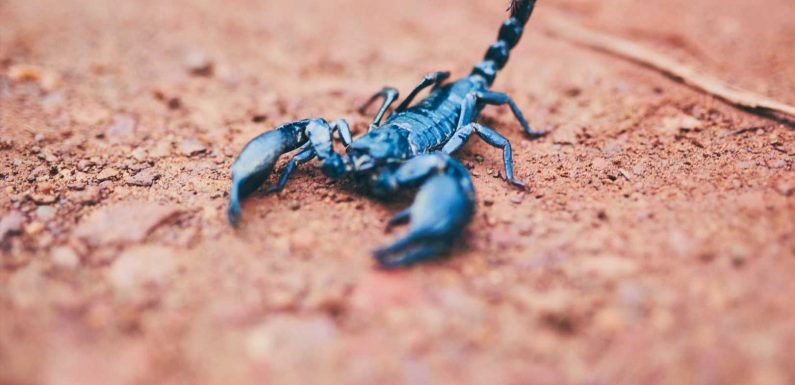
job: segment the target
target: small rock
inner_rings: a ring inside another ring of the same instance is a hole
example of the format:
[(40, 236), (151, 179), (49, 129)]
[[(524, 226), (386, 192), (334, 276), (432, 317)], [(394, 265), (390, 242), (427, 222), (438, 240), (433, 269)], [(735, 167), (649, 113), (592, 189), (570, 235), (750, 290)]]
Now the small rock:
[(524, 193), (520, 192), (515, 194), (510, 198), (510, 201), (514, 204), (520, 204), (524, 201), (525, 195)]
[(58, 267), (70, 269), (78, 266), (80, 262), (79, 258), (77, 254), (71, 247), (65, 246), (60, 246), (58, 247), (54, 247), (51, 251), (51, 260), (53, 264)]
[(28, 175), (27, 179), (30, 183), (36, 180), (40, 177), (48, 175), (50, 171), (50, 168), (45, 166), (38, 166)]
[(150, 202), (138, 201), (128, 201), (119, 203), (97, 210), (90, 214), (79, 223), (74, 232), (74, 236), (92, 246), (140, 242), (155, 228), (181, 211), (175, 207), (165, 206)]
[(96, 163), (94, 161), (87, 159), (83, 159), (78, 162), (78, 163), (77, 167), (79, 171), (85, 172), (90, 170)]
[(11, 235), (18, 234), (22, 231), (25, 219), (24, 215), (18, 211), (11, 211), (3, 217), (0, 221), (0, 240), (4, 239), (7, 235)]
[(88, 186), (85, 190), (72, 193), (71, 196), (73, 199), (75, 201), (82, 204), (89, 205), (98, 203), (101, 199), (101, 188), (97, 186)]
[(183, 140), (180, 144), (180, 150), (183, 155), (188, 156), (192, 156), (203, 153), (208, 149), (206, 147), (200, 140), (193, 138)]
[(53, 186), (51, 183), (47, 182), (42, 182), (36, 185), (37, 189), (40, 193), (46, 194), (49, 194), (53, 192)]
[(98, 174), (97, 175), (96, 180), (102, 182), (100, 181), (112, 180), (116, 179), (119, 175), (119, 173), (116, 169), (109, 167), (104, 169)]
[(157, 142), (154, 146), (149, 153), (150, 156), (154, 158), (162, 158), (171, 155), (172, 145), (170, 141), (164, 140), (160, 140), (162, 141)]
[(214, 69), (214, 63), (204, 52), (198, 51), (193, 51), (186, 56), (185, 60), (185, 64), (190, 74), (197, 76), (204, 76), (208, 77), (213, 75)]
[(128, 170), (135, 172), (138, 172), (151, 167), (150, 163), (143, 162), (142, 163), (138, 163), (130, 164), (126, 166)]
[(151, 168), (147, 168), (130, 177), (126, 179), (126, 184), (136, 186), (141, 186), (145, 187), (152, 186), (155, 180), (160, 178), (160, 174), (159, 174)]
[(131, 152), (130, 156), (134, 159), (140, 162), (146, 160), (147, 155), (147, 151), (143, 148), (137, 147), (139, 148), (137, 148)]
[(37, 194), (30, 194), (30, 196), (31, 200), (38, 204), (43, 205), (48, 205), (56, 202), (57, 200), (57, 195), (55, 194), (41, 194), (35, 193)]
[(36, 214), (37, 218), (45, 222), (50, 220), (55, 216), (56, 212), (56, 210), (50, 206), (39, 206), (36, 210)]

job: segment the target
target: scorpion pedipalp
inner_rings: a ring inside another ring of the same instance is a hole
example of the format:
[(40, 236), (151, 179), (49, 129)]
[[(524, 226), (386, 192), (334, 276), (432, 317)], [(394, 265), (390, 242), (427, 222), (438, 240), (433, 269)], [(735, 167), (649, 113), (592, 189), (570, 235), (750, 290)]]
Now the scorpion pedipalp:
[(347, 167), (343, 159), (334, 152), (331, 141), (335, 130), (345, 146), (351, 141), (350, 127), (345, 120), (337, 120), (330, 124), (324, 119), (314, 118), (288, 123), (259, 135), (247, 143), (232, 165), (232, 180), (228, 212), (228, 220), (234, 227), (238, 224), (241, 213), (241, 200), (250, 195), (266, 181), (281, 155), (300, 148), (297, 154), (287, 163), (277, 184), (269, 189), (268, 192), (276, 192), (283, 188), (296, 165), (318, 157), (321, 161), (321, 167), (326, 175), (333, 177), (341, 177), (345, 172)]
[(450, 250), (455, 240), (474, 214), (474, 192), (470, 178), (465, 168), (456, 160), (442, 153), (435, 153), (412, 158), (394, 172), (395, 184), (401, 187), (407, 187), (422, 183), (410, 208), (399, 213), (389, 222), (388, 228), (409, 219), (409, 230), (406, 235), (387, 246), (375, 251), (374, 255), (381, 267), (388, 268), (401, 267), (433, 257)]
[(247, 143), (232, 165), (232, 179), (228, 212), (229, 223), (237, 227), (241, 213), (240, 201), (252, 193), (263, 184), (272, 171), (281, 154), (294, 150), (308, 141), (304, 131), (309, 119), (288, 123), (259, 135)]

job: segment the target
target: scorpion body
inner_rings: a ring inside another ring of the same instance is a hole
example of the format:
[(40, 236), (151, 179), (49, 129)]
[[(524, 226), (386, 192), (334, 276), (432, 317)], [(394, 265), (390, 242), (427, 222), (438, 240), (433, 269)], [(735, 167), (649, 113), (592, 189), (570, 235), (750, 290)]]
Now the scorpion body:
[[(510, 51), (518, 42), (535, 5), (535, 0), (511, 0), (511, 16), (501, 25), (497, 41), (489, 47), (483, 60), (476, 65), (468, 76), (445, 85), (450, 72), (440, 71), (427, 74), (390, 115), (384, 118), (391, 105), (398, 99), (398, 90), (386, 86), (359, 109), (361, 113), (378, 98), (383, 100), (366, 134), (353, 140), (347, 121), (343, 120), (328, 122), (320, 117), (288, 123), (258, 136), (246, 145), (232, 166), (232, 185), (230, 193), (229, 220), (236, 227), (241, 213), (240, 200), (254, 192), (267, 178), (280, 156), (288, 151), (299, 150), (285, 166), (277, 184), (267, 191), (280, 191), (297, 165), (318, 157), (324, 175), (334, 179), (351, 176), (365, 182), (373, 194), (386, 197), (404, 188), (420, 187), (411, 207), (396, 214), (388, 223), (388, 227), (410, 220), (410, 228), (407, 234), (390, 245), (375, 251), (376, 260), (384, 267), (402, 266), (433, 257), (449, 250), (455, 239), (470, 220), (474, 212), (475, 195), (470, 176), (465, 167), (449, 155), (462, 147), (472, 135), (476, 134), (489, 144), (502, 149), (506, 180), (518, 187), (524, 186), (513, 174), (511, 145), (505, 137), (490, 128), (474, 122), (485, 106), (507, 104), (527, 135), (533, 138), (544, 134), (532, 130), (514, 101), (506, 94), (490, 91), (497, 73), (507, 62)], [(333, 151), (332, 141), (335, 133), (347, 150), (343, 156)], [(415, 104), (410, 105), (418, 93), (432, 86), (430, 94)]]

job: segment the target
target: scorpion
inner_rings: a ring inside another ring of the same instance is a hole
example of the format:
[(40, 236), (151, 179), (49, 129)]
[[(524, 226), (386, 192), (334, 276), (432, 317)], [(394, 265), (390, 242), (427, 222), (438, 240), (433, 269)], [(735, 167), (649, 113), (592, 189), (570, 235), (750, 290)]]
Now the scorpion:
[[(328, 121), (322, 118), (313, 118), (290, 122), (259, 135), (246, 144), (231, 166), (232, 180), (229, 196), (228, 218), (231, 225), (237, 228), (241, 214), (241, 200), (255, 192), (266, 180), (281, 155), (297, 150), (285, 165), (277, 182), (266, 192), (277, 192), (282, 189), (297, 166), (317, 157), (323, 174), (334, 180), (351, 175), (377, 197), (387, 197), (404, 189), (419, 188), (411, 206), (397, 213), (387, 223), (387, 230), (409, 221), (409, 231), (391, 244), (374, 251), (374, 257), (383, 268), (395, 268), (430, 259), (450, 251), (456, 239), (473, 216), (475, 207), (475, 191), (467, 168), (450, 155), (459, 150), (474, 133), (491, 146), (502, 149), (505, 179), (520, 189), (525, 185), (514, 176), (511, 144), (502, 134), (475, 121), (485, 105), (508, 105), (527, 136), (533, 138), (541, 136), (546, 132), (532, 130), (517, 105), (509, 95), (489, 90), (498, 72), (507, 63), (510, 51), (518, 42), (535, 6), (536, 0), (511, 0), (509, 7), (510, 17), (500, 26), (497, 41), (490, 45), (482, 61), (476, 64), (469, 75), (445, 84), (450, 75), (447, 70), (428, 73), (387, 117), (387, 111), (399, 97), (398, 89), (385, 87), (369, 99), (358, 111), (363, 114), (369, 106), (381, 98), (381, 104), (365, 134), (353, 139), (348, 121), (343, 119)], [(345, 148), (345, 155), (336, 154), (333, 145), (334, 134)], [(423, 90), (432, 86), (429, 95), (412, 106), (412, 101)]]

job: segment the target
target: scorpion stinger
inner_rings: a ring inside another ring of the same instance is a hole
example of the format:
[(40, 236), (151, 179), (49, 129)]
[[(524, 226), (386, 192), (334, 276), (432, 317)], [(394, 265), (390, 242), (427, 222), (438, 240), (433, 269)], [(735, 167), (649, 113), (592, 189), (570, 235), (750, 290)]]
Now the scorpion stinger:
[[(256, 138), (246, 146), (232, 167), (233, 180), (230, 195), (229, 220), (236, 225), (240, 212), (240, 200), (263, 183), (281, 154), (298, 149), (297, 153), (287, 164), (277, 184), (271, 190), (281, 189), (296, 166), (317, 157), (321, 162), (322, 172), (333, 179), (349, 175), (365, 183), (373, 195), (391, 195), (402, 189), (420, 187), (411, 208), (399, 213), (389, 222), (390, 226), (411, 219), (409, 231), (404, 237), (375, 252), (376, 259), (384, 267), (402, 266), (446, 252), (471, 218), (474, 210), (474, 191), (468, 171), (449, 155), (462, 148), (474, 133), (491, 146), (502, 149), (505, 180), (521, 189), (525, 185), (514, 176), (513, 155), (510, 141), (498, 131), (475, 122), (486, 105), (508, 105), (527, 137), (540, 137), (543, 132), (533, 131), (515, 102), (509, 95), (491, 90), (497, 74), (507, 62), (511, 49), (516, 46), (536, 4), (536, 0), (511, 0), (509, 18), (501, 25), (496, 42), (489, 47), (482, 61), (476, 64), (469, 75), (448, 83), (449, 71), (438, 71), (427, 74), (390, 115), (386, 115), (389, 108), (398, 98), (398, 90), (387, 86), (370, 98), (360, 111), (381, 97), (382, 103), (366, 133), (352, 140), (347, 123), (341, 120), (330, 124), (322, 119), (311, 119), (287, 124)], [(331, 144), (334, 130), (346, 147), (344, 156), (334, 153)], [(423, 89), (433, 86), (428, 96), (414, 104), (414, 99)]]

